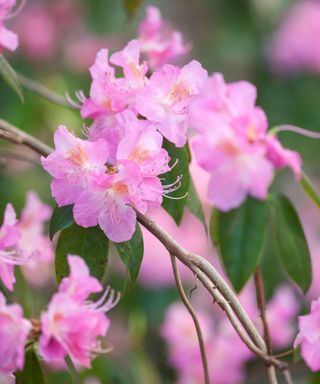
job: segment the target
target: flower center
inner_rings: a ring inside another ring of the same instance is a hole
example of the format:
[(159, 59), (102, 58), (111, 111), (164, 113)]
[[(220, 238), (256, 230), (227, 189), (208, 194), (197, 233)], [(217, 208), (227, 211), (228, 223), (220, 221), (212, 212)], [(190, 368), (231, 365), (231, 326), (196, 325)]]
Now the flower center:
[(88, 161), (88, 157), (86, 153), (80, 144), (79, 144), (74, 147), (67, 152), (67, 159), (71, 164), (75, 166), (80, 167), (84, 166), (87, 161)]

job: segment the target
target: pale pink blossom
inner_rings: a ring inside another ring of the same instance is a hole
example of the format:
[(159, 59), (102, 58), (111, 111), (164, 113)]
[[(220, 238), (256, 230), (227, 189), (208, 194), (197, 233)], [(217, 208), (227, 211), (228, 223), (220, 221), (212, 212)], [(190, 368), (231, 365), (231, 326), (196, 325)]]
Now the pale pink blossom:
[(146, 18), (139, 24), (138, 38), (141, 44), (141, 51), (146, 55), (149, 64), (152, 69), (158, 69), (162, 66), (181, 56), (186, 54), (189, 50), (190, 46), (184, 43), (182, 34), (180, 32), (173, 30), (169, 24), (163, 21), (160, 11), (156, 6), (146, 6)]
[[(203, 333), (209, 369), (209, 373), (213, 381), (219, 384), (238, 384), (244, 381), (245, 375), (245, 363), (252, 358), (252, 354), (243, 343), (232, 327), (226, 319), (214, 322), (215, 318), (207, 313), (198, 310), (197, 313)], [(178, 377), (178, 383), (185, 384), (197, 384), (203, 382), (203, 369), (197, 336), (193, 321), (190, 315), (182, 304), (175, 304), (170, 306), (166, 314), (165, 320), (161, 328), (161, 334), (164, 338), (168, 346), (169, 356), (169, 360), (173, 367), (177, 369)]]
[(102, 290), (102, 286), (98, 280), (90, 275), (89, 269), (84, 260), (78, 256), (74, 255), (68, 255), (68, 263), (70, 268), (70, 272), (68, 277), (63, 278), (60, 284), (59, 288), (59, 292), (64, 293), (71, 297), (73, 300), (83, 302), (90, 294), (99, 292)]
[(70, 275), (63, 279), (59, 288), (59, 292), (54, 295), (46, 311), (41, 314), (41, 334), (39, 342), (40, 353), (44, 360), (50, 363), (59, 363), (68, 354), (74, 363), (87, 367), (91, 367), (91, 361), (95, 355), (104, 352), (101, 342), (98, 338), (106, 335), (110, 322), (105, 313), (115, 306), (119, 299), (119, 296), (115, 301), (114, 292), (107, 289), (97, 302), (88, 301), (88, 296), (92, 293), (100, 291), (102, 288), (97, 279), (89, 276), (88, 269), (83, 260), (78, 256), (73, 256), (69, 255), (68, 260), (70, 271)]
[(37, 61), (47, 59), (51, 59), (54, 55), (56, 51), (59, 30), (52, 16), (52, 14), (48, 6), (42, 2), (39, 1), (32, 4), (28, 4), (16, 21), (15, 26), (18, 33), (21, 46), (22, 49), (27, 58), (33, 61)]
[(131, 205), (135, 205), (135, 198), (141, 181), (141, 177), (139, 167), (132, 161), (124, 160), (119, 162), (114, 166), (110, 166), (105, 173), (91, 178), (88, 188), (80, 194), (75, 203), (73, 211), (76, 222), (83, 227), (90, 227), (98, 224), (102, 229), (110, 240), (117, 242), (125, 241), (130, 239), (135, 231), (136, 221), (136, 213)]
[(256, 88), (251, 84), (245, 81), (240, 81), (228, 84), (224, 80), (221, 74), (215, 73), (208, 79), (205, 89), (191, 104), (191, 119), (192, 125), (199, 133), (194, 139), (192, 145), (197, 162), (211, 175), (208, 190), (208, 196), (211, 203), (219, 209), (225, 211), (235, 208), (242, 204), (248, 195), (262, 200), (266, 198), (269, 187), (273, 179), (274, 169), (289, 166), (299, 180), (301, 169), (301, 159), (297, 153), (283, 148), (277, 138), (267, 134), (268, 123), (264, 111), (255, 104), (257, 95)]
[(299, 316), (298, 320), (299, 322), (299, 333), (295, 341), (295, 347), (297, 347), (300, 343), (301, 347), (301, 354), (306, 363), (312, 371), (318, 371), (320, 368), (320, 299), (312, 301), (311, 306), (311, 311), (308, 315)]
[(274, 71), (284, 73), (284, 74), (301, 71), (320, 72), (320, 5), (318, 1), (314, 0), (302, 0), (294, 3), (284, 15), (283, 19), (277, 31), (267, 47), (267, 56)]
[(299, 311), (299, 303), (292, 290), (289, 286), (281, 286), (276, 291), (274, 295), (267, 305), (267, 311), (266, 309), (268, 323), (273, 345), (278, 348), (285, 348), (292, 342), (295, 330), (294, 321)]
[(68, 354), (75, 363), (89, 368), (91, 363), (92, 355), (101, 351), (100, 343), (97, 341), (97, 337), (106, 335), (109, 325), (109, 321), (102, 312), (90, 308), (84, 304), (75, 300), (66, 294), (58, 293), (53, 296), (46, 312), (42, 313), (41, 320), (40, 353), (45, 361), (52, 362), (61, 360)]
[(76, 137), (69, 132), (66, 127), (60, 126), (54, 134), (55, 149), (47, 158), (42, 157), (41, 162), (45, 170), (54, 177), (51, 187), (52, 194), (59, 206), (62, 206), (74, 203), (76, 199), (86, 186), (88, 176), (103, 171), (109, 154), (108, 145), (104, 140), (99, 140), (93, 142), (82, 140)]
[(136, 108), (139, 113), (150, 121), (154, 123), (157, 128), (166, 138), (177, 146), (182, 147), (186, 142), (186, 138), (189, 121), (189, 106), (195, 96), (196, 96), (203, 90), (207, 77), (207, 73), (197, 61), (193, 60), (188, 64), (181, 68), (170, 65), (165, 65), (161, 70), (152, 74), (149, 84), (138, 93), (136, 100)]
[(266, 138), (267, 153), (267, 157), (273, 164), (277, 168), (290, 167), (293, 171), (298, 181), (300, 179), (301, 175), (302, 161), (300, 155), (295, 151), (290, 150), (283, 148), (281, 144), (278, 139), (274, 136), (268, 135)]
[(13, 286), (15, 282), (14, 270), (14, 266), (23, 264), (24, 260), (18, 255), (16, 248), (20, 237), (20, 233), (17, 225), (16, 214), (11, 204), (7, 204), (5, 211), (3, 224), (0, 230), (0, 278), (5, 286), (10, 290), (13, 290)]
[(0, 337), (1, 341), (0, 356), (0, 375), (13, 373), (17, 369), (22, 370), (24, 363), (24, 350), (28, 335), (32, 327), (31, 323), (23, 317), (23, 311), (19, 304), (15, 304), (7, 305), (3, 295), (0, 291)]
[(35, 192), (29, 191), (26, 197), (26, 203), (21, 213), (21, 216), (18, 223), (18, 228), (20, 232), (20, 238), (17, 247), (19, 253), (27, 262), (24, 268), (33, 269), (37, 269), (38, 264), (42, 262), (49, 263), (53, 260), (53, 247), (44, 228), (46, 222), (50, 219), (52, 212), (51, 207), (43, 203)]
[(0, 53), (2, 53), (4, 49), (8, 49), (9, 50), (14, 51), (17, 49), (18, 45), (18, 39), (17, 35), (13, 32), (7, 29), (4, 25), (4, 21), (11, 17), (12, 10), (16, 3), (16, 0), (0, 0)]

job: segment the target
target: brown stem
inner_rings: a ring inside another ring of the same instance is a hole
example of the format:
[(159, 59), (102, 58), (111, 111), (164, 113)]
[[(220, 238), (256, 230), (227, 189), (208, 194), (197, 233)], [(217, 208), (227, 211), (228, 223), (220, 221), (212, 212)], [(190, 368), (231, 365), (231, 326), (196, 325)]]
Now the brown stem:
[[(264, 333), (264, 337), (267, 348), (267, 354), (271, 357), (273, 353), (272, 342), (267, 320), (266, 313), (266, 309), (265, 294), (263, 282), (260, 268), (257, 267), (255, 272), (254, 277), (256, 292), (257, 301), (263, 325)], [(275, 376), (274, 367), (271, 366), (267, 366), (267, 370), (268, 382), (271, 384), (277, 383), (276, 374)]]
[(51, 148), (39, 140), (14, 126), (6, 121), (0, 118), (0, 137), (10, 141), (16, 144), (25, 145), (32, 149), (41, 155), (46, 156), (52, 152), (52, 148)]
[(203, 336), (200, 324), (197, 316), (192, 306), (185, 293), (180, 277), (176, 262), (176, 257), (172, 254), (170, 254), (173, 271), (177, 288), (182, 301), (190, 314), (193, 320), (196, 330), (200, 349), (201, 355), (204, 374), (204, 380), (205, 384), (210, 384), (210, 380), (209, 375), (208, 366), (205, 347)]

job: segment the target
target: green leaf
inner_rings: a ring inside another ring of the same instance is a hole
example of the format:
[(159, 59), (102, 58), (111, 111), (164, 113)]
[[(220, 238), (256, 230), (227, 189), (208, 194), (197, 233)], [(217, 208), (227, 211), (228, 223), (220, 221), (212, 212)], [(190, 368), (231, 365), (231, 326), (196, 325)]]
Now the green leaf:
[(316, 206), (320, 208), (320, 197), (316, 191), (314, 187), (308, 177), (302, 172), (300, 183), (300, 184), (302, 188), (309, 197), (315, 204)]
[(214, 208), (212, 208), (210, 219), (210, 228), (209, 226), (210, 235), (213, 245), (218, 246), (219, 244), (219, 218), (220, 212), (218, 209)]
[(114, 243), (118, 253), (122, 261), (126, 267), (130, 275), (130, 285), (132, 285), (136, 280), (138, 276), (140, 269), (141, 263), (143, 258), (144, 248), (142, 233), (139, 225), (137, 222), (135, 232), (130, 240), (125, 242), (119, 243)]
[(16, 371), (16, 384), (29, 384), (33, 383), (40, 384), (45, 384), (46, 382), (39, 360), (37, 355), (34, 349), (34, 346), (31, 346), (26, 349), (25, 356), (25, 363), (23, 371)]
[(192, 213), (201, 221), (205, 228), (205, 229), (207, 233), (207, 227), (204, 213), (202, 205), (199, 197), (191, 177), (190, 176), (190, 181), (188, 194), (186, 204), (190, 211)]
[(128, 17), (132, 17), (135, 13), (139, 7), (140, 3), (141, 5), (141, 0), (123, 0), (123, 4), (125, 9), (128, 16)]
[(67, 261), (68, 254), (72, 254), (80, 256), (84, 259), (88, 266), (91, 274), (100, 280), (102, 279), (106, 271), (108, 260), (108, 239), (103, 232), (98, 226), (89, 228), (84, 228), (74, 224), (71, 226), (61, 231), (56, 248), (55, 265), (57, 282), (60, 282), (62, 278), (69, 274), (69, 267)]
[(286, 196), (281, 195), (279, 196), (274, 196), (271, 201), (272, 215), (274, 226), (276, 242), (279, 256), (285, 270), (291, 279), (305, 292), (307, 291), (311, 283), (312, 275), (311, 262), (309, 250), (301, 222), (292, 203)]
[(60, 207), (56, 207), (53, 212), (50, 222), (49, 233), (51, 241), (53, 237), (58, 231), (68, 228), (74, 223), (73, 213), (72, 211), (73, 209), (73, 205), (67, 205), (69, 206)]
[[(162, 205), (166, 211), (170, 214), (177, 224), (179, 225), (181, 221), (183, 216), (184, 208), (187, 203), (187, 196), (180, 199), (178, 197), (182, 197), (188, 193), (190, 183), (189, 164), (189, 158), (188, 153), (186, 147), (180, 148), (175, 147), (175, 145), (164, 139), (163, 147), (167, 150), (169, 155), (171, 159), (171, 165), (178, 161), (172, 170), (161, 176), (164, 178), (163, 184), (168, 185), (174, 183), (178, 177), (182, 176), (181, 185), (177, 191), (169, 193), (169, 198), (164, 196)], [(171, 199), (170, 197), (177, 198), (179, 199)]]
[(259, 263), (264, 249), (267, 232), (268, 222), (268, 212), (266, 202), (256, 200), (252, 198), (248, 198), (242, 206), (228, 212), (220, 212), (218, 223), (218, 236), (220, 253), (226, 272), (232, 283), (236, 291), (239, 292), (251, 276)]
[(16, 73), (9, 63), (4, 57), (4, 56), (0, 54), (0, 74), (8, 85), (12, 88), (19, 97), (23, 103), (24, 99), (22, 89), (20, 82)]

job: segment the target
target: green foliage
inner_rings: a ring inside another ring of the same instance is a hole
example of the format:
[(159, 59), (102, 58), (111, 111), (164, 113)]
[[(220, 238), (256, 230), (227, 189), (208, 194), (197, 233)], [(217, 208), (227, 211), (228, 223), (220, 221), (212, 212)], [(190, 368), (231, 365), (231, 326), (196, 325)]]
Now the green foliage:
[(125, 9), (128, 16), (128, 17), (132, 17), (137, 11), (141, 3), (141, 0), (123, 0), (123, 4)]
[(12, 88), (14, 92), (18, 95), (21, 101), (23, 102), (24, 100), (23, 94), (20, 82), (17, 75), (14, 70), (4, 56), (0, 54), (0, 74), (8, 85)]
[(70, 206), (58, 207), (58, 206), (55, 208), (51, 218), (50, 223), (49, 232), (50, 238), (52, 241), (53, 236), (59, 231), (67, 228), (71, 226), (74, 222), (73, 213), (72, 214), (73, 207), (72, 205), (68, 205)]
[(268, 224), (268, 215), (267, 204), (249, 197), (243, 205), (236, 209), (226, 212), (220, 212), (217, 221), (217, 212), (212, 212), (210, 231), (214, 243), (218, 242), (220, 255), (227, 274), (231, 281), (233, 286), (238, 293), (241, 290), (253, 273), (260, 261), (264, 250)]
[(45, 384), (46, 382), (41, 366), (33, 345), (26, 348), (25, 357), (25, 363), (23, 371), (16, 371), (16, 384)]
[(272, 210), (272, 217), (274, 229), (276, 245), (279, 257), (285, 270), (291, 279), (305, 292), (307, 291), (311, 283), (312, 275), (311, 262), (309, 250), (303, 229), (299, 218), (293, 205), (289, 199), (282, 195), (277, 196), (273, 196), (270, 202), (270, 206)]
[(108, 246), (109, 242), (103, 231), (98, 226), (89, 228), (84, 228), (74, 224), (69, 227), (61, 231), (56, 248), (55, 263), (56, 277), (58, 282), (60, 282), (62, 278), (68, 275), (69, 270), (67, 259), (68, 254), (73, 254), (81, 256), (84, 259), (88, 266), (91, 274), (100, 280), (102, 279), (106, 271), (108, 260)]
[[(166, 185), (174, 183), (178, 177), (182, 175), (181, 186), (178, 190), (169, 194), (171, 197), (175, 198), (183, 196), (188, 193), (189, 189), (190, 182), (189, 165), (189, 156), (186, 147), (178, 148), (173, 144), (166, 140), (164, 140), (163, 147), (167, 150), (169, 155), (171, 159), (171, 164), (178, 161), (173, 169), (162, 176), (164, 179), (163, 184)], [(183, 216), (184, 209), (187, 203), (187, 195), (186, 197), (178, 200), (164, 197), (162, 205), (165, 209), (173, 218), (179, 226)]]
[(305, 192), (309, 197), (316, 205), (319, 209), (320, 207), (320, 197), (316, 191), (314, 187), (308, 177), (303, 173), (302, 172), (300, 183), (301, 186)]
[(139, 273), (144, 251), (144, 247), (142, 233), (139, 225), (137, 222), (135, 232), (132, 238), (126, 242), (118, 243), (114, 243), (114, 244), (121, 259), (128, 271), (130, 276), (130, 285), (134, 284), (137, 278)]
[(190, 180), (188, 194), (186, 202), (186, 205), (190, 211), (192, 213), (199, 219), (204, 226), (206, 231), (207, 231), (207, 227), (205, 219), (205, 217), (202, 205), (199, 197), (191, 177), (190, 176)]

